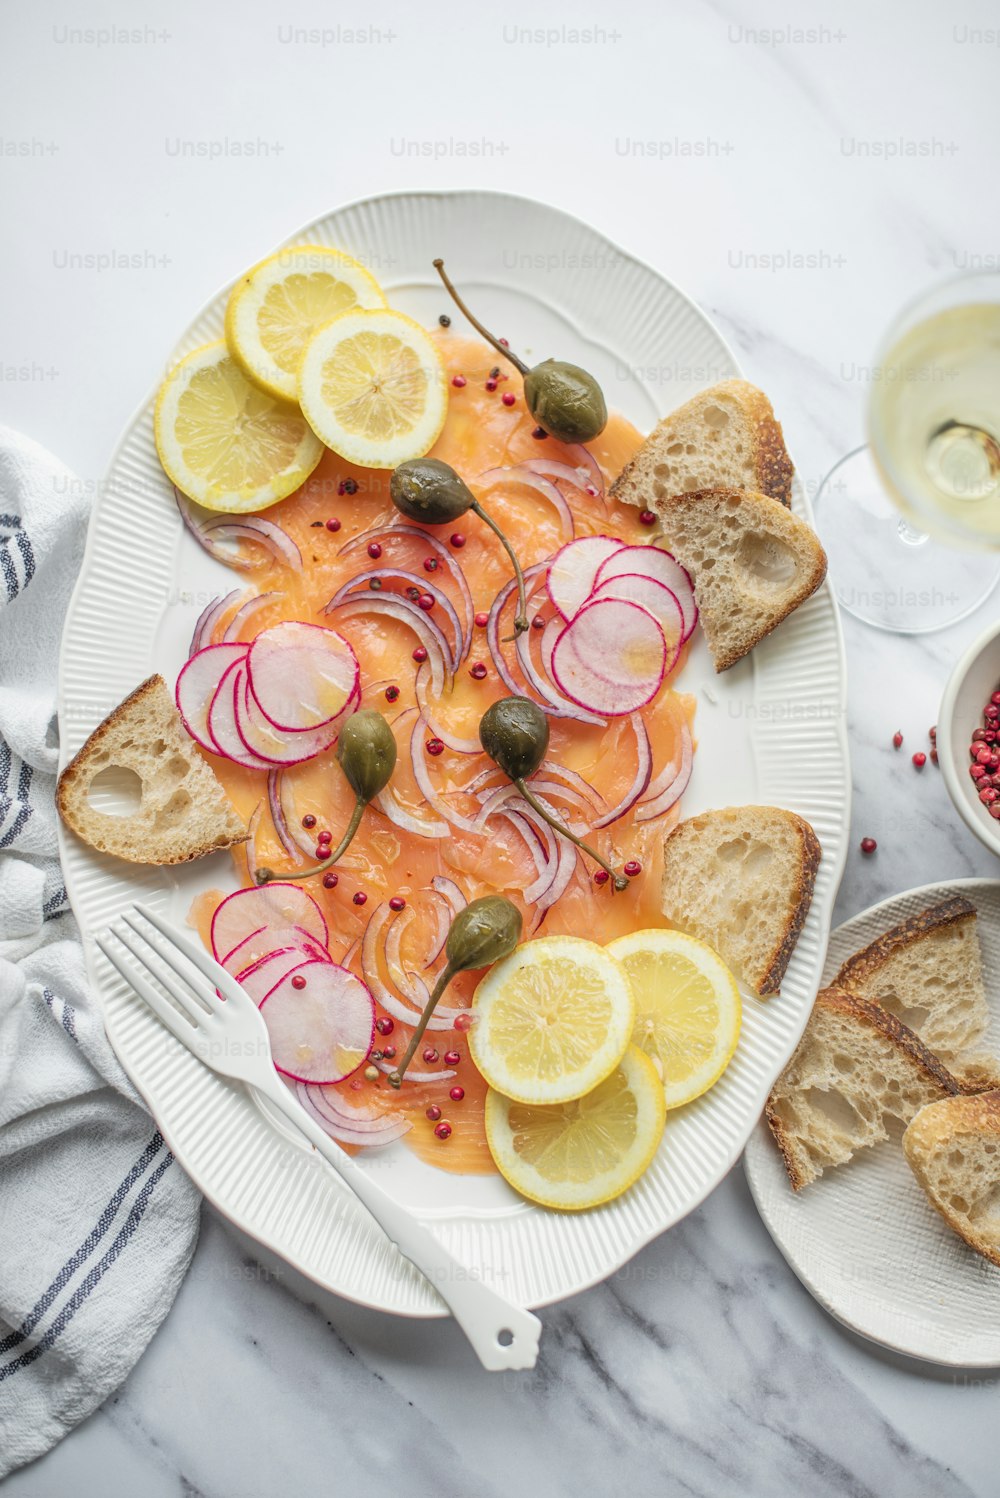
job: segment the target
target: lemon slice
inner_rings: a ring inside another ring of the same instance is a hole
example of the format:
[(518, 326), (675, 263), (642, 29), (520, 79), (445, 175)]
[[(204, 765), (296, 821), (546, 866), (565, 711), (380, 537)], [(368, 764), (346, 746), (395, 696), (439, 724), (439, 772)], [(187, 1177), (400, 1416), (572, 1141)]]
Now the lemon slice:
[(735, 979), (714, 951), (703, 942), (677, 931), (653, 929), (636, 932), (610, 942), (607, 949), (626, 969), (635, 995), (636, 1018), (631, 1041), (651, 1058), (662, 1077), (668, 1109), (681, 1106), (706, 1092), (724, 1071), (735, 1050), (741, 1028), (741, 1002)]
[(433, 341), (418, 323), (394, 310), (353, 310), (341, 315), (314, 333), (306, 346), (299, 372), (298, 396), (301, 408), (318, 438), (354, 465), (372, 468), (393, 468), (402, 462), (425, 454), (437, 439), (447, 415), (447, 386), (443, 365)]
[(356, 306), (367, 308), (385, 307), (385, 297), (379, 285), (366, 268), (340, 250), (316, 245), (286, 247), (253, 267), (234, 287), (227, 305), (225, 331), (229, 349), (248, 377), (276, 396), (293, 401), (297, 400), (297, 376), (303, 350), (313, 332), (336, 316)]
[(489, 1085), (506, 1096), (523, 1102), (553, 1104), (577, 1099), (603, 1081), (619, 1063), (631, 1036), (635, 1012), (634, 998), (623, 967), (601, 947), (582, 938), (559, 936), (528, 942), (492, 968), (478, 985), (473, 1002), (474, 1023), (469, 1033), (472, 1058)]
[(211, 510), (233, 513), (260, 510), (277, 502), (301, 486), (316, 467), (324, 451), (322, 446), (296, 408), (277, 401), (251, 383), (230, 355), (223, 340), (197, 348), (173, 368), (159, 390), (155, 409), (154, 433), (157, 452), (167, 476), (186, 496)]
[(542, 1205), (564, 1209), (582, 1209), (596, 1206), (621, 1194), (638, 1179), (652, 1160), (663, 1133), (666, 1111), (662, 1085), (654, 1066), (643, 1053), (631, 1045), (608, 1077), (586, 1096), (571, 1102), (546, 1106), (512, 1101), (495, 1091), (488, 1092), (484, 1111), (487, 1140), (498, 1170), (517, 1191)]

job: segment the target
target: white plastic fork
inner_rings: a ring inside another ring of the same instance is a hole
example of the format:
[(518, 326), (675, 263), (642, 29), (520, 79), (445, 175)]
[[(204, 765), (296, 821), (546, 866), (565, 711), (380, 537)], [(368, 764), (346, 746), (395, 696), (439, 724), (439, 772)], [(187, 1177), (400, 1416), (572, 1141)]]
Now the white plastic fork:
[[(347, 1184), (403, 1256), (421, 1272), (449, 1308), (485, 1368), (492, 1371), (530, 1369), (536, 1362), (542, 1324), (534, 1314), (508, 1301), (456, 1260), (427, 1228), (376, 1184), (358, 1163), (325, 1134), (284, 1085), (273, 1066), (268, 1033), (258, 1007), (236, 980), (198, 945), (139, 903), (132, 908), (158, 935), (136, 922), (131, 911), (121, 914), (126, 931), (113, 924), (108, 931), (132, 955), (130, 963), (105, 937), (94, 938), (105, 957), (165, 1026), (205, 1066), (252, 1088), (276, 1107)], [(169, 1001), (149, 979), (153, 977), (171, 997)]]

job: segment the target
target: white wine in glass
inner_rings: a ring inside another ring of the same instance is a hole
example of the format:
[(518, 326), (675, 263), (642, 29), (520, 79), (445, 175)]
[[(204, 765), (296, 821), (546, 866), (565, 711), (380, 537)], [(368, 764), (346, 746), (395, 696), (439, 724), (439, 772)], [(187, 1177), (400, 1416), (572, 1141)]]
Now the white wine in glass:
[(971, 613), (988, 596), (1000, 575), (1000, 276), (978, 275), (954, 279), (910, 304), (890, 331), (872, 370), (868, 420), (870, 445), (849, 455), (828, 475), (817, 498), (819, 530), (830, 559), (831, 576), (843, 606), (871, 624), (904, 633), (940, 629)]

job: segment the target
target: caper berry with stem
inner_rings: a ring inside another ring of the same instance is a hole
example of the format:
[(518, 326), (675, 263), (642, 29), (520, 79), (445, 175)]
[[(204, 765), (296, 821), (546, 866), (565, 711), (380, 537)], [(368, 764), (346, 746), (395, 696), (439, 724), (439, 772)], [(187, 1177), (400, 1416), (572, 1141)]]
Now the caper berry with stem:
[(602, 392), (594, 377), (578, 366), (561, 360), (548, 359), (530, 369), (476, 319), (463, 302), (444, 270), (443, 260), (437, 257), (433, 263), (451, 297), (475, 329), (505, 358), (515, 366), (524, 379), (524, 395), (529, 412), (542, 429), (558, 440), (571, 444), (590, 442), (602, 432), (608, 420), (607, 406)]
[[(382, 714), (371, 708), (353, 713), (346, 721), (339, 735), (336, 752), (336, 758), (356, 798), (351, 818), (339, 844), (323, 861), (303, 871), (282, 874), (282, 880), (298, 880), (322, 874), (342, 857), (356, 834), (366, 807), (388, 784), (396, 763), (397, 747), (391, 729)], [(274, 876), (270, 869), (258, 868), (255, 877), (257, 884), (267, 884)]]
[(537, 704), (524, 696), (508, 696), (493, 703), (484, 714), (479, 724), (479, 736), (483, 749), (516, 786), (526, 801), (547, 823), (595, 860), (610, 875), (616, 890), (625, 890), (629, 881), (623, 874), (617, 874), (602, 856), (557, 819), (531, 791), (525, 781), (540, 768), (548, 748), (549, 726), (547, 717)]
[(522, 914), (511, 901), (500, 895), (491, 895), (472, 901), (456, 915), (450, 927), (445, 946), (446, 963), (423, 1010), (402, 1060), (396, 1070), (389, 1075), (390, 1086), (398, 1088), (422, 1038), (428, 1023), (449, 983), (459, 972), (488, 966), (511, 954), (520, 940), (522, 928)]
[(421, 458), (402, 463), (393, 471), (390, 481), (390, 496), (393, 504), (407, 518), (428, 525), (449, 525), (469, 511), (475, 513), (497, 536), (511, 560), (517, 581), (519, 605), (514, 624), (515, 633), (521, 633), (529, 628), (523, 572), (518, 558), (509, 540), (496, 522), (480, 504), (457, 472), (442, 460)]

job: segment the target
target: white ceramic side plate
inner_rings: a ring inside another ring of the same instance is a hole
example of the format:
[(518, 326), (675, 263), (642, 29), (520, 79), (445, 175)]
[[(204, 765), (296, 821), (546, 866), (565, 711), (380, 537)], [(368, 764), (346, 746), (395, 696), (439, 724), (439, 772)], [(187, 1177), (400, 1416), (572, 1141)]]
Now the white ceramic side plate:
[[(737, 1057), (712, 1093), (669, 1119), (664, 1147), (643, 1179), (621, 1199), (588, 1215), (561, 1214), (525, 1204), (497, 1177), (456, 1177), (423, 1164), (399, 1144), (366, 1161), (392, 1191), (434, 1225), (454, 1255), (526, 1305), (550, 1303), (601, 1279), (699, 1204), (738, 1158), (774, 1078), (797, 1042), (816, 989), (845, 852), (850, 800), (842, 642), (833, 594), (827, 585), (738, 667), (717, 679), (701, 639), (685, 668), (682, 686), (698, 694), (696, 770), (684, 802), (685, 812), (755, 800), (790, 807), (811, 820), (824, 848), (814, 902), (779, 1000), (748, 1005)], [(582, 223), (542, 204), (504, 194), (395, 194), (348, 205), (302, 230), (289, 241), (337, 244), (373, 268), (394, 304), (430, 325), (446, 305), (430, 262), (440, 253), (488, 325), (506, 333), (528, 359), (552, 355), (574, 359), (595, 373), (609, 400), (644, 430), (699, 388), (740, 372), (724, 341), (700, 311), (671, 284)], [(435, 1295), (372, 1230), (351, 1197), (237, 1087), (207, 1073), (174, 1043), (95, 959), (89, 940), (88, 957), (114, 1047), (186, 1170), (223, 1214), (321, 1285), (365, 1304), (408, 1315), (442, 1314)], [(109, 709), (154, 669), (173, 681), (185, 655), (195, 617), (208, 599), (232, 586), (232, 575), (206, 558), (184, 533), (154, 453), (151, 398), (128, 427), (101, 490), (64, 638), (60, 710), (64, 761)], [(225, 857), (170, 871), (121, 865), (64, 836), (62, 848), (69, 895), (87, 936), (137, 896), (182, 922), (196, 892), (235, 881)], [(198, 316), (174, 352), (175, 357), (222, 333), (225, 291)], [(794, 507), (808, 516), (808, 502), (798, 491)]]
[[(853, 1330), (894, 1350), (936, 1363), (965, 1367), (1000, 1366), (1000, 1270), (969, 1249), (934, 1210), (914, 1178), (896, 1138), (874, 1147), (795, 1195), (766, 1124), (761, 1120), (748, 1143), (744, 1166), (756, 1205), (777, 1246), (803, 1284), (827, 1311)], [(1000, 881), (970, 879), (921, 887), (881, 902), (843, 924), (831, 934), (823, 981), (830, 981), (844, 960), (894, 924), (952, 895), (962, 895), (977, 906), (987, 997), (992, 1015), (988, 1048), (1000, 1055)]]

